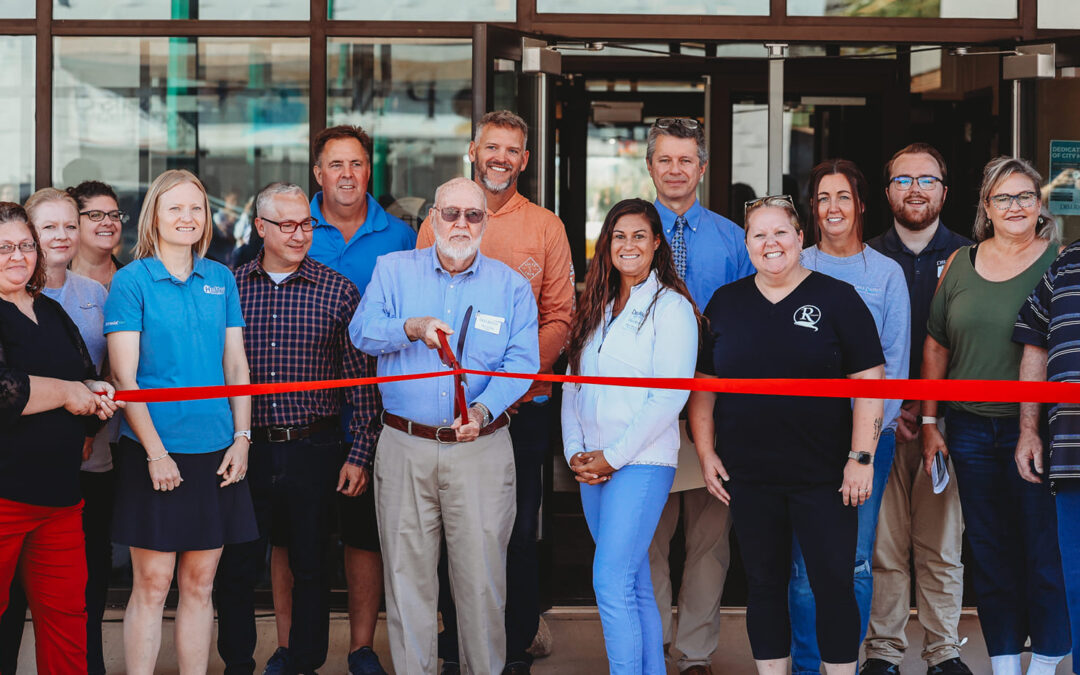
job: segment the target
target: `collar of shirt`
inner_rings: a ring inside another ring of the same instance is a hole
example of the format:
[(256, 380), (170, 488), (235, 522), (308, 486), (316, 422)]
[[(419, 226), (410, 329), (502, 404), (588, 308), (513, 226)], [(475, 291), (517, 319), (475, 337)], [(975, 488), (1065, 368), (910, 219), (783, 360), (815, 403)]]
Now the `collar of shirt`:
[[(309, 256), (305, 256), (298, 269), (287, 276), (280, 284), (284, 284), (296, 278), (302, 278), (312, 283), (318, 283), (318, 276), (314, 268), (315, 263)], [(267, 279), (271, 279), (263, 267), (263, 262), (265, 253), (265, 249), (261, 249), (255, 261), (247, 264), (246, 268), (240, 268), (243, 274), (248, 277), (255, 276), (260, 276)]]
[[(146, 268), (154, 281), (174, 280), (179, 282), (167, 269), (164, 264), (157, 256), (142, 259)], [(206, 259), (200, 256), (194, 256), (192, 274), (204, 278), (207, 276), (208, 268), (210, 264)]]
[[(665, 234), (670, 240), (678, 214), (674, 212), (663, 204), (658, 199), (654, 201), (654, 205), (659, 213)], [(701, 213), (705, 210), (695, 198), (694, 203), (683, 215), (686, 220), (690, 230), (696, 232), (698, 228), (699, 220)]]
[[(344, 246), (348, 247), (364, 235), (373, 232), (385, 230), (389, 225), (386, 212), (370, 193), (365, 194), (367, 211), (365, 222)], [(318, 191), (312, 199), (310, 207), (311, 215), (315, 222), (316, 228), (327, 227), (334, 227), (322, 214), (321, 206), (324, 192)]]
[(491, 211), (489, 207), (487, 210), (490, 217), (502, 216), (518, 210), (530, 202), (526, 197), (519, 192), (515, 192), (515, 194), (496, 212)]
[[(952, 233), (948, 230), (943, 222), (939, 219), (936, 231), (934, 235), (920, 254), (931, 251), (937, 251), (946, 249)], [(913, 257), (918, 256), (908, 248), (899, 237), (897, 230), (897, 226), (895, 224), (887, 230), (883, 238), (883, 242), (885, 246), (890, 252), (899, 253), (904, 253)]]

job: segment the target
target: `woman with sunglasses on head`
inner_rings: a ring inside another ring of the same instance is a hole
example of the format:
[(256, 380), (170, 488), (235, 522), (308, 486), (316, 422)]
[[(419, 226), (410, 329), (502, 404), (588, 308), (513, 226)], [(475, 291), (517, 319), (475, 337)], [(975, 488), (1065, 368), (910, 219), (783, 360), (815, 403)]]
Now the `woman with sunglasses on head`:
[(14, 203), (0, 202), (0, 614), (8, 605), (8, 591), (17, 572), (27, 597), (34, 623), (38, 672), (63, 675), (87, 672), (87, 615), (84, 595), (87, 577), (78, 468), (85, 444), (101, 428), (98, 419), (110, 418), (120, 405), (113, 401), (114, 387), (99, 380), (77, 325), (57, 302), (41, 294), (46, 282), (46, 255), (41, 250), (38, 235), (25, 210)]
[[(1032, 659), (1028, 674), (1048, 675), (1069, 650), (1071, 642), (1057, 537), (1055, 503), (1047, 485), (1029, 483), (1020, 478), (1014, 458), (1020, 437), (1019, 404), (971, 401), (946, 403), (944, 438), (937, 427), (938, 401), (922, 401), (922, 441), (925, 470), (929, 473), (937, 453), (952, 457), (965, 525), (964, 536), (971, 551), (971, 570), (980, 623), (995, 675), (1019, 675), (1021, 652), (1030, 638)], [(985, 166), (973, 236), (977, 244), (959, 249), (950, 257), (931, 305), (921, 373), (922, 379), (1018, 380), (1023, 347), (1011, 339), (1018, 312), (1059, 252), (1055, 222), (1044, 209), (1039, 192), (1042, 178), (1029, 163), (1019, 158), (999, 157)], [(1044, 442), (1031, 453), (1041, 455)]]
[[(154, 673), (161, 640), (162, 613), (175, 568), (179, 591), (174, 637), (180, 673), (206, 672), (214, 614), (210, 596), (223, 545), (253, 541), (258, 535), (250, 494), (245, 478), (250, 440), (250, 396), (128, 405), (115, 458), (117, 483), (113, 541), (130, 546), (134, 582), (124, 617), (124, 647), (127, 672), (136, 675)], [(248, 385), (249, 371), (243, 343), (243, 321), (235, 278), (226, 267), (203, 258), (211, 239), (209, 206), (205, 190), (196, 176), (182, 169), (163, 172), (149, 187), (140, 213), (135, 260), (116, 273), (106, 305), (105, 324), (111, 368), (118, 386), (125, 390), (168, 387)]]
[[(791, 642), (788, 595), (793, 539), (800, 546), (817, 603), (817, 641), (827, 674), (854, 674), (859, 648), (859, 612), (851, 566), (856, 554), (858, 507), (870, 498), (874, 475), (873, 455), (882, 429), (882, 400), (865, 398), (854, 399), (691, 392), (687, 415), (708, 491), (730, 507), (748, 578), (747, 628), (758, 673), (786, 673)], [(757, 273), (717, 289), (703, 314), (711, 326), (705, 331), (697, 367), (699, 377), (744, 378), (838, 378), (875, 379), (883, 377), (885, 360), (872, 314), (851, 285), (804, 267), (800, 260), (804, 236), (797, 212), (789, 196), (770, 196), (746, 205), (746, 246)]]
[(114, 273), (124, 265), (114, 256), (122, 240), (122, 225), (129, 221), (129, 216), (119, 209), (117, 195), (111, 186), (100, 181), (89, 180), (67, 189), (67, 193), (74, 199), (78, 207), (79, 225), (79, 243), (75, 257), (71, 260), (71, 270), (77, 274), (93, 279), (109, 289)]
[[(868, 189), (866, 178), (853, 162), (842, 158), (821, 162), (811, 170), (808, 183), (809, 199), (814, 219), (817, 244), (802, 251), (801, 262), (805, 267), (851, 284), (872, 314), (885, 358), (885, 377), (902, 380), (908, 376), (910, 353), (910, 301), (903, 269), (894, 261), (866, 245), (862, 236), (866, 200)], [(872, 560), (878, 517), (895, 450), (895, 430), (902, 400), (885, 400), (884, 405), (883, 427), (874, 452), (874, 480), (866, 502), (858, 508), (858, 536), (854, 566), (856, 600), (860, 611), (860, 643), (867, 630), (873, 589)], [(820, 665), (815, 628), (815, 599), (810, 586), (800, 548), (795, 540), (793, 570), (789, 590), (791, 612), (793, 673), (819, 673)]]
[[(593, 566), (593, 581), (611, 672), (615, 675), (662, 675), (665, 671), (662, 628), (651, 580), (648, 549), (674, 479), (680, 441), (678, 417), (688, 397), (685, 391), (581, 384), (563, 387), (562, 424), (565, 456), (580, 485), (583, 507), (596, 547)], [(698, 342), (698, 316), (689, 292), (678, 274), (655, 206), (639, 198), (618, 202), (607, 215), (599, 235), (569, 339), (569, 371), (573, 375), (631, 377), (692, 377)]]

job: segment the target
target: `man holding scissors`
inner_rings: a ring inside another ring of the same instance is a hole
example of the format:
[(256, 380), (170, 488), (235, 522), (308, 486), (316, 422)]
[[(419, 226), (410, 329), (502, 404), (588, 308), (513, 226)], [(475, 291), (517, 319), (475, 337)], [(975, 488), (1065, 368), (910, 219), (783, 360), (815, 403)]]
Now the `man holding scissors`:
[[(471, 374), (398, 381), (379, 385), (385, 410), (374, 468), (375, 497), (384, 562), (389, 640), (395, 671), (433, 673), (437, 664), (437, 569), (441, 533), (445, 532), (452, 585), (461, 626), (462, 664), (466, 672), (500, 673), (505, 659), (506, 550), (516, 511), (514, 459), (505, 411), (531, 386), (529, 380)], [(479, 371), (535, 374), (539, 368), (537, 307), (528, 281), (510, 268), (477, 252), (488, 219), (484, 191), (472, 181), (458, 177), (438, 188), (430, 215), (436, 246), (388, 254), (378, 259), (372, 279), (349, 329), (354, 345), (378, 358), (378, 375), (392, 376), (439, 372), (445, 363)], [(455, 402), (460, 386), (466, 402), (465, 412)]]

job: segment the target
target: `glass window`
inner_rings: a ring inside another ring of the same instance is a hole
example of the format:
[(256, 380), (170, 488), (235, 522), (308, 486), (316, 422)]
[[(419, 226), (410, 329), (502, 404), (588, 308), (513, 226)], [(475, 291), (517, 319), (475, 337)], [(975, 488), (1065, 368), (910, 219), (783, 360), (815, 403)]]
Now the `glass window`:
[(393, 21), (410, 20), (439, 21), (500, 22), (516, 22), (516, 0), (458, 0), (454, 2), (446, 2), (442, 0), (391, 0), (380, 2), (369, 0), (328, 0), (328, 15), (329, 19), (346, 20)]
[(4, 149), (0, 156), (0, 201), (24, 201), (32, 191), (34, 183), (35, 123), (35, 44), (33, 36), (0, 36), (0, 63), (6, 64), (0, 71), (0, 108), (5, 112), (0, 119), (0, 148)]
[(1011, 19), (1017, 18), (1017, 0), (787, 0), (787, 15), (792, 16), (856, 16), (889, 17)]
[(548, 13), (624, 14), (703, 15), (740, 15), (769, 16), (769, 0), (679, 0), (675, 2), (668, 0), (594, 0), (588, 3), (583, 3), (578, 0), (537, 0), (537, 12), (541, 14)]
[(1080, 29), (1080, 17), (1075, 0), (1038, 0), (1037, 24), (1039, 29), (1064, 29), (1075, 30)]
[(34, 18), (36, 5), (35, 0), (0, 0), (0, 18), (18, 19), (27, 18)]
[(327, 47), (328, 125), (355, 124), (362, 126), (374, 139), (373, 172), (369, 191), (392, 214), (417, 227), (425, 217), (436, 187), (454, 176), (469, 175), (467, 152), (471, 131), (472, 81), (471, 40), (384, 40), (331, 38)]
[[(236, 247), (246, 241), (251, 215), (244, 213), (256, 191), (273, 180), (290, 181), (306, 187), (309, 174), (308, 148), (309, 46), (308, 39), (62, 37), (54, 42), (53, 139), (53, 183), (65, 187), (93, 177), (111, 183), (121, 196), (121, 208), (136, 214), (149, 182), (165, 169), (178, 168), (190, 169), (202, 179), (210, 195), (216, 230), (210, 256), (229, 263)], [(135, 227), (127, 227), (125, 243), (134, 241)]]
[[(229, 0), (54, 0), (53, 10), (55, 19), (185, 19), (230, 20), (254, 19), (263, 20), (308, 20), (310, 12), (310, 0), (247, 0), (243, 3)], [(12, 0), (0, 0), (1, 7)]]

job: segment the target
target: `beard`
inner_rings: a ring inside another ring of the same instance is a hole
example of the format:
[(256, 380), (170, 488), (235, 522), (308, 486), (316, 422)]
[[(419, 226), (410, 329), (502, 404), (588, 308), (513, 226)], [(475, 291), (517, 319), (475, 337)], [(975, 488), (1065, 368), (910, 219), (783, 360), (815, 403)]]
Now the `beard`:
[(913, 231), (923, 231), (938, 221), (942, 208), (943, 203), (934, 201), (927, 197), (925, 209), (919, 210), (909, 208), (905, 201), (901, 200), (897, 203), (890, 199), (890, 206), (896, 222), (906, 229)]
[(492, 164), (487, 164), (481, 174), (480, 179), (483, 186), (486, 190), (494, 194), (500, 193), (508, 189), (515, 184), (520, 174), (520, 171), (511, 170), (502, 182), (495, 182), (489, 178), (489, 172)]
[(476, 237), (467, 243), (463, 244), (454, 243), (444, 237), (436, 231), (435, 236), (437, 251), (446, 257), (456, 262), (467, 260), (476, 254), (480, 245), (481, 237)]

